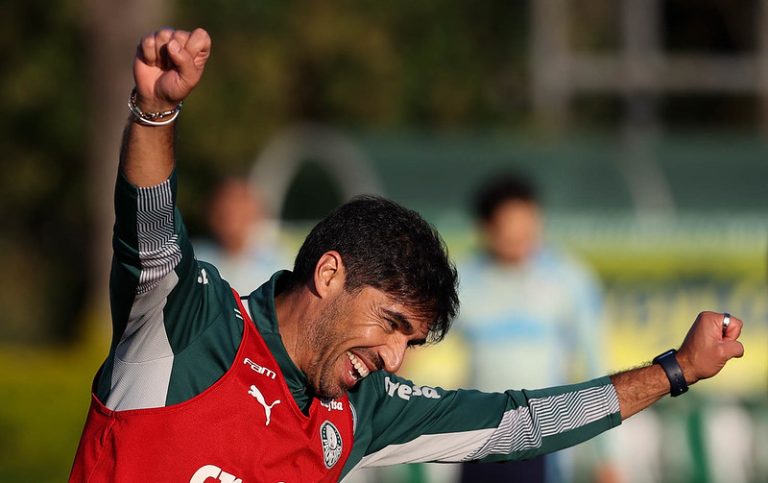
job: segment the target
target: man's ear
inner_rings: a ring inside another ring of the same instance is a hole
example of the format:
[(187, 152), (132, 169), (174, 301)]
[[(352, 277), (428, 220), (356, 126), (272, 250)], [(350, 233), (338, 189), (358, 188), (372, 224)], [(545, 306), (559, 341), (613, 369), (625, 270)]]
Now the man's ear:
[(328, 251), (321, 256), (316, 265), (314, 275), (314, 283), (317, 295), (323, 298), (337, 294), (344, 290), (345, 276), (345, 267), (341, 255), (336, 251)]

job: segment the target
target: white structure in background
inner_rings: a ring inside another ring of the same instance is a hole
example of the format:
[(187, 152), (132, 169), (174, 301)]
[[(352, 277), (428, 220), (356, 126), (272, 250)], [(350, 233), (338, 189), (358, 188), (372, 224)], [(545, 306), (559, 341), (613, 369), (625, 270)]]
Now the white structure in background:
[(357, 194), (379, 194), (383, 193), (377, 174), (373, 169), (369, 159), (349, 138), (333, 128), (317, 124), (303, 124), (285, 130), (273, 139), (263, 150), (256, 159), (250, 177), (251, 182), (276, 214), (281, 213), (286, 196), (292, 182), (305, 162), (310, 161), (318, 163), (327, 171), (337, 184), (345, 200)]

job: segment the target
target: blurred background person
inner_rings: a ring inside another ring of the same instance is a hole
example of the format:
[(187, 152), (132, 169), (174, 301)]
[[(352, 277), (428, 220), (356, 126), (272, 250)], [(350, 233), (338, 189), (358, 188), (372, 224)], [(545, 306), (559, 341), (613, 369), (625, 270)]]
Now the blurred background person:
[[(473, 209), (479, 233), (480, 249), (459, 266), (462, 309), (456, 325), (468, 345), (471, 371), (469, 386), (485, 391), (502, 391), (511, 386), (530, 389), (550, 385), (561, 385), (598, 374), (605, 370), (603, 362), (605, 329), (603, 324), (601, 288), (595, 275), (584, 263), (543, 243), (541, 206), (536, 188), (529, 179), (521, 175), (508, 173), (494, 176), (481, 185), (475, 196)], [(564, 451), (544, 457), (500, 465), (463, 464), (461, 482), (492, 482), (496, 481), (555, 482), (573, 481), (571, 451)], [(595, 468), (595, 481), (617, 481), (617, 473), (608, 463), (603, 450), (602, 461)]]
[(261, 197), (244, 178), (229, 177), (217, 184), (210, 198), (206, 217), (211, 239), (198, 239), (193, 242), (197, 258), (211, 263), (218, 268), (222, 276), (226, 280), (241, 294), (247, 294), (269, 279), (275, 271), (291, 268), (291, 258), (280, 243), (278, 225), (271, 216)]

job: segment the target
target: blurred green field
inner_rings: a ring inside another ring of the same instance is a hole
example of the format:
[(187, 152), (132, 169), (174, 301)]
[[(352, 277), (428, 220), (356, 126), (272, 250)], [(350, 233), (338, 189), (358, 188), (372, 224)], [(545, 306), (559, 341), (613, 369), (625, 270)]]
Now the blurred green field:
[(106, 332), (102, 329), (95, 329), (96, 323), (90, 323), (91, 328), (80, 344), (66, 348), (40, 348), (0, 347), (0, 392), (2, 399), (0, 406), (0, 481), (28, 482), (41, 483), (65, 481), (70, 469), (89, 404), (89, 388), (92, 377), (106, 353), (108, 340)]

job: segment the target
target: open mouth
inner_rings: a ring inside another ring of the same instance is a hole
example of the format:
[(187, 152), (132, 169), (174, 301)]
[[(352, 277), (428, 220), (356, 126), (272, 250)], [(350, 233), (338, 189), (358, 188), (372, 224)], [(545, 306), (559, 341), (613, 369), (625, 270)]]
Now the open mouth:
[(370, 372), (366, 365), (356, 356), (352, 352), (347, 351), (346, 353), (351, 362), (353, 369), (352, 374), (356, 380), (359, 380), (366, 377)]

